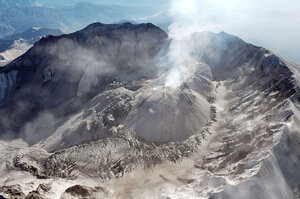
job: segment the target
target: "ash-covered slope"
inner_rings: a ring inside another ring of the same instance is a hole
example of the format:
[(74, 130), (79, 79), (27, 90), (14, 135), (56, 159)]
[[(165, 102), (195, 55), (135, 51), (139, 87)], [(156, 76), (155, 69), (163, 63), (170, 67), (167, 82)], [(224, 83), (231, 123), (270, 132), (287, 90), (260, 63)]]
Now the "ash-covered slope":
[[(296, 198), (299, 194), (300, 138), (299, 127), (299, 66), (289, 62), (265, 49), (248, 44), (236, 37), (223, 32), (218, 34), (207, 32), (195, 34), (185, 42), (191, 49), (194, 60), (190, 76), (177, 88), (165, 87), (167, 71), (161, 67), (160, 59), (168, 49), (167, 35), (158, 28), (150, 24), (133, 25), (128, 23), (117, 25), (106, 25), (97, 23), (73, 34), (43, 39), (23, 56), (1, 70), (1, 78), (6, 82), (2, 88), (2, 104), (1, 115), (8, 115), (2, 118), (3, 140), (12, 134), (26, 141), (21, 146), (16, 139), (2, 145), (2, 149), (8, 151), (1, 156), (2, 167), (0, 184), (6, 185), (0, 192), (9, 195), (8, 189), (20, 190), (24, 195), (37, 194), (51, 198), (83, 197), (77, 190), (85, 192), (84, 197), (119, 198), (277, 198)], [(48, 187), (46, 191), (36, 188), (39, 184)], [(22, 180), (6, 180), (12, 176)]]
[(151, 141), (158, 143), (163, 143), (173, 141), (182, 141), (195, 134), (200, 132), (201, 128), (209, 123), (210, 106), (206, 98), (192, 89), (186, 88), (175, 89), (165, 88), (156, 88), (150, 87), (140, 91), (136, 98), (134, 105), (129, 113), (125, 123), (128, 128), (132, 129), (145, 139)]

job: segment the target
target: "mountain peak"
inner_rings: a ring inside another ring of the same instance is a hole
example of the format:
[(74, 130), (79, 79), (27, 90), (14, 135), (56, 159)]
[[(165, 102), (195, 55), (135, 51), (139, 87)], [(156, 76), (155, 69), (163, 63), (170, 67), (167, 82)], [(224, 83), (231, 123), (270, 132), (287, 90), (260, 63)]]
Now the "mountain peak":
[(152, 29), (161, 30), (160, 28), (151, 23), (134, 24), (130, 22), (127, 22), (115, 24), (105, 24), (98, 22), (94, 23), (89, 25), (81, 31), (93, 30), (98, 31), (103, 31), (108, 30), (108, 31), (124, 29), (137, 30), (137, 29), (144, 30), (148, 30)]

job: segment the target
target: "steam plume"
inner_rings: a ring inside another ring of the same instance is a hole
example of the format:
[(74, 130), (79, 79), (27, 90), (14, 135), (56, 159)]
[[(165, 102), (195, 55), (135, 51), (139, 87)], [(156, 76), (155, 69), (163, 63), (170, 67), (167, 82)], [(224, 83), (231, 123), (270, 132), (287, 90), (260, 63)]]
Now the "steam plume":
[(173, 0), (170, 2), (170, 6), (169, 15), (173, 18), (173, 23), (169, 27), (169, 38), (171, 39), (171, 43), (168, 54), (167, 53), (169, 63), (172, 67), (168, 74), (166, 79), (165, 86), (168, 87), (175, 88), (181, 85), (189, 76), (191, 72), (190, 65), (195, 61), (191, 54), (193, 49), (189, 46), (188, 41), (192, 34), (195, 32), (201, 31), (200, 23), (198, 19), (198, 14), (200, 13), (198, 0)]

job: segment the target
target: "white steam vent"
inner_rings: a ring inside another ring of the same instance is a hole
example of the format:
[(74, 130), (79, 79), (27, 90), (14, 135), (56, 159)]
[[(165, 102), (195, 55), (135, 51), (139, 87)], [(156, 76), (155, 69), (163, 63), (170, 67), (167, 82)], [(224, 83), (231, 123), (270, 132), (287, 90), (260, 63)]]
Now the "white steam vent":
[(189, 41), (192, 34), (200, 30), (194, 17), (199, 12), (198, 8), (199, 8), (197, 0), (172, 0), (171, 3), (169, 14), (173, 19), (173, 23), (169, 27), (169, 37), (171, 40), (171, 44), (167, 56), (168, 64), (172, 67), (168, 74), (164, 86), (174, 88), (178, 87), (189, 78), (192, 73), (190, 65), (195, 61), (192, 55), (192, 48), (189, 44), (188, 40)]

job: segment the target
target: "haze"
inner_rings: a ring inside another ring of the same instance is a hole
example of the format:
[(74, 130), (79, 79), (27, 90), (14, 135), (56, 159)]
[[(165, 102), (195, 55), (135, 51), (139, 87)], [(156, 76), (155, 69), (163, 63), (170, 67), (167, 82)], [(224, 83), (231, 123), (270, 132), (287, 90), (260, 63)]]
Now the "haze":
[(300, 1), (296, 0), (289, 0), (285, 1), (277, 0), (264, 0), (260, 1), (246, 0), (241, 1), (237, 0), (179, 0), (171, 2), (171, 14), (178, 13), (185, 16), (179, 19), (182, 20), (187, 24), (192, 24), (196, 28), (200, 30), (208, 30), (217, 32), (224, 31), (240, 37), (250, 43), (268, 48), (284, 57), (297, 63), (300, 63), (300, 39), (299, 35), (300, 29)]
[[(300, 31), (300, 1), (296, 0), (288, 0), (284, 1), (280, 0), (262, 0), (258, 1), (248, 0), (178, 0), (172, 1), (158, 0), (152, 5), (155, 6), (163, 5), (162, 8), (168, 7), (169, 10), (161, 10), (167, 12), (174, 20), (174, 14), (179, 14), (180, 20), (186, 24), (192, 25), (200, 31), (208, 30), (216, 32), (223, 31), (238, 36), (248, 42), (267, 48), (284, 57), (299, 64), (300, 62), (300, 39), (299, 35)], [(168, 4), (170, 6), (164, 6)]]

